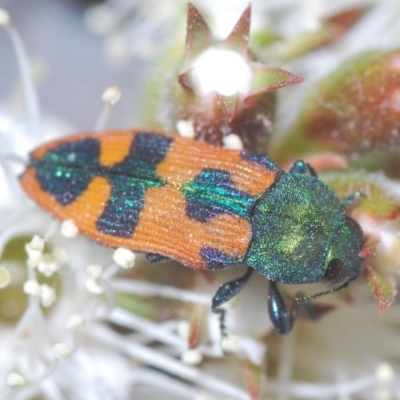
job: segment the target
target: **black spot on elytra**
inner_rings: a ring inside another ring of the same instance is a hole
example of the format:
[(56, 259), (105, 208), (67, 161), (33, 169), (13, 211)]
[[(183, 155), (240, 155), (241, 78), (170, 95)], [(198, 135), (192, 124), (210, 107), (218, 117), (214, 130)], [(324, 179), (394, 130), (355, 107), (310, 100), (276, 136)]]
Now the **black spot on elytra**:
[(151, 187), (161, 187), (166, 183), (158, 177), (156, 172), (157, 166), (164, 158), (173, 139), (165, 136), (152, 133), (141, 132), (136, 135), (131, 145), (130, 150), (124, 160), (110, 168), (107, 176), (112, 186), (112, 192), (102, 214), (97, 221), (96, 226), (101, 232), (115, 236), (122, 237), (131, 237), (138, 223), (140, 214), (144, 206), (144, 198), (147, 189)]
[(226, 254), (215, 248), (209, 247), (203, 247), (200, 251), (200, 255), (206, 264), (208, 269), (214, 270), (218, 270), (226, 268), (228, 266), (236, 264), (239, 262), (236, 258)]
[(201, 222), (208, 222), (213, 218), (221, 214), (226, 213), (239, 216), (246, 218), (250, 209), (254, 202), (254, 198), (246, 193), (237, 189), (234, 184), (228, 171), (216, 169), (204, 169), (193, 180), (182, 187), (181, 192), (186, 196), (186, 210), (187, 216)]
[(41, 159), (31, 159), (31, 165), (36, 168), (37, 179), (43, 190), (55, 198), (61, 205), (65, 206), (76, 201), (78, 197), (86, 191), (92, 179), (99, 176), (104, 177), (108, 180), (112, 188), (110, 197), (105, 206), (102, 214), (96, 224), (98, 230), (104, 233), (120, 237), (131, 237), (136, 227), (143, 207), (146, 190), (151, 187), (159, 187), (165, 185), (164, 181), (157, 176), (157, 164), (163, 160), (173, 140), (172, 138), (162, 135), (149, 132), (139, 132), (134, 138), (131, 144), (129, 152), (124, 160), (111, 167), (106, 167), (99, 164), (99, 158), (101, 149), (100, 142), (94, 138), (83, 139), (67, 143), (62, 143), (55, 148), (49, 150)]
[(268, 170), (277, 171), (275, 172), (281, 171), (281, 169), (264, 155), (251, 152), (247, 151), (242, 151), (241, 153), (241, 157), (245, 160), (252, 162), (266, 168)]
[(36, 177), (42, 189), (54, 197), (61, 205), (65, 206), (75, 201), (87, 188), (91, 180), (96, 174), (96, 169), (100, 152), (100, 145), (98, 140), (94, 139), (85, 139), (75, 142), (63, 143), (55, 148), (50, 150), (39, 160), (34, 159), (30, 162), (36, 169)]

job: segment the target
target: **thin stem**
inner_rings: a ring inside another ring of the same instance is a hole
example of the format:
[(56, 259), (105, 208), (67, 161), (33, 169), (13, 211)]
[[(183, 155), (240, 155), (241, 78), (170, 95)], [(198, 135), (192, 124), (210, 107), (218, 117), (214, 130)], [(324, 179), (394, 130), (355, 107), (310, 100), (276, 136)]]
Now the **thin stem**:
[(32, 77), (29, 65), (29, 59), (24, 45), (17, 30), (13, 26), (9, 20), (7, 22), (2, 24), (12, 43), (16, 54), (24, 96), (29, 129), (33, 139), (39, 139), (39, 132), (40, 110), (38, 98), (35, 86)]

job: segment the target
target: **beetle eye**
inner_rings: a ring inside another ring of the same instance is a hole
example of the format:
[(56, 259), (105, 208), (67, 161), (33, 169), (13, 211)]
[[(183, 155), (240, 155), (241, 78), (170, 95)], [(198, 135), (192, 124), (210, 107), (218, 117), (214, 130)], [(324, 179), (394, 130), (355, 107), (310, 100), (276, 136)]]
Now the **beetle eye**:
[(345, 271), (345, 266), (341, 260), (337, 258), (335, 258), (330, 261), (324, 275), (323, 281), (327, 283), (340, 283), (346, 279), (347, 277)]
[(361, 228), (359, 224), (353, 219), (347, 216), (346, 217), (346, 221), (347, 225), (349, 228), (353, 233), (356, 233), (362, 237), (363, 235), (362, 229)]

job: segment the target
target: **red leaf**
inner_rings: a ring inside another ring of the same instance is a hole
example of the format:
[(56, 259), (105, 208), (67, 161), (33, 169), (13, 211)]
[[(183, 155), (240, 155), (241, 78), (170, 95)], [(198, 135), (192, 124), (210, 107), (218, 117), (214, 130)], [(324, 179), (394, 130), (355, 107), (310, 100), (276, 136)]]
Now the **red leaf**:
[(250, 30), (251, 14), (251, 4), (249, 4), (242, 14), (238, 21), (225, 41), (229, 49), (236, 51), (245, 55), (247, 52)]
[(188, 3), (187, 29), (186, 42), (186, 58), (189, 59), (196, 55), (214, 39), (211, 31), (208, 25), (196, 7), (192, 3)]

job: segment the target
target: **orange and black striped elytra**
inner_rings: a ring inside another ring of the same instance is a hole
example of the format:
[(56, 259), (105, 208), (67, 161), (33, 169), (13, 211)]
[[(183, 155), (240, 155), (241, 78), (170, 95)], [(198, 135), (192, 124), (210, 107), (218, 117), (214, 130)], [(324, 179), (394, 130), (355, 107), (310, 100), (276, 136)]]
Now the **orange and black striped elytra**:
[(265, 156), (246, 151), (227, 150), (194, 140), (163, 132), (133, 130), (77, 134), (43, 145), (31, 153), (29, 165), (20, 178), (23, 188), (40, 205), (61, 220), (72, 219), (83, 234), (108, 246), (129, 248), (134, 251), (147, 253), (152, 258), (164, 257), (174, 259), (189, 267), (200, 269), (217, 270), (241, 264), (248, 265), (245, 276), (220, 286), (212, 302), (213, 311), (221, 313), (220, 306), (238, 293), (247, 281), (254, 269), (270, 281), (268, 301), (271, 319), (279, 332), (286, 333), (291, 329), (300, 301), (288, 310), (276, 286), (276, 282), (290, 284), (320, 282), (344, 286), (360, 274), (363, 262), (359, 255), (362, 245), (362, 233), (358, 224), (346, 215), (344, 207), (330, 188), (317, 178), (312, 168), (302, 161), (297, 161), (289, 172), (284, 172)]

